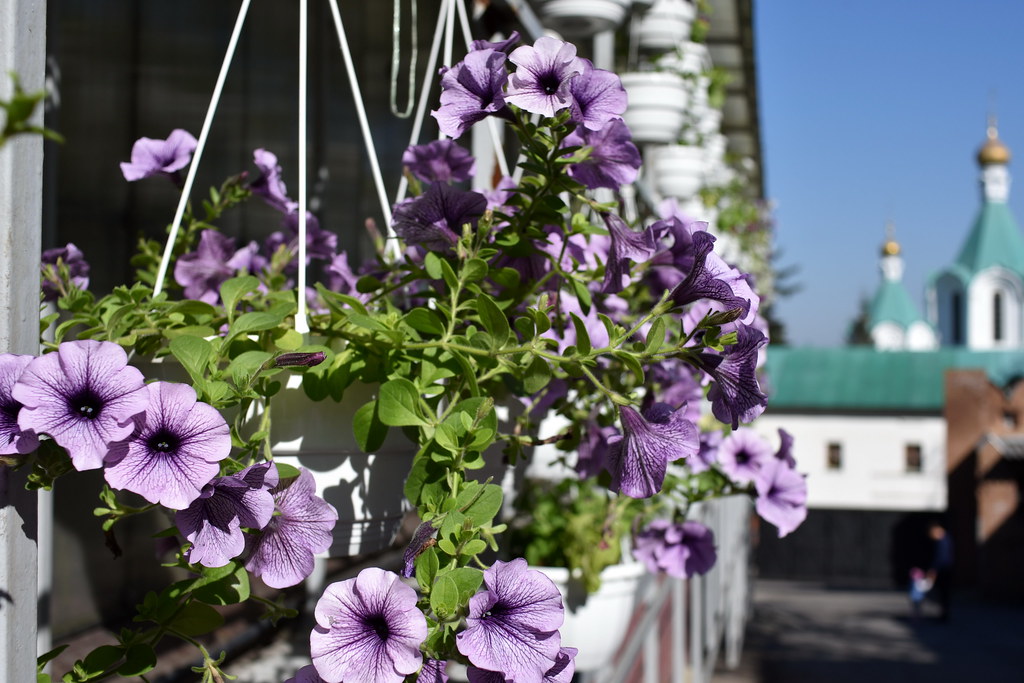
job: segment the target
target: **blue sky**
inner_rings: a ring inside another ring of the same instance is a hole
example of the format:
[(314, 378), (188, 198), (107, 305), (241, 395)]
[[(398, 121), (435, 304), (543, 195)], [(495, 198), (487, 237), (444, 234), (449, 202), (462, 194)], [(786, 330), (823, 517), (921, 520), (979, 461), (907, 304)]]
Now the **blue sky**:
[(927, 276), (953, 260), (981, 204), (975, 153), (984, 139), (987, 113), (994, 92), (1000, 137), (1018, 157), (1009, 167), (1017, 182), (1011, 186), (1010, 207), (1020, 223), (1024, 215), (1024, 3), (1016, 0), (861, 0), (855, 3), (814, 0), (755, 0), (755, 12), (760, 104), (767, 194), (774, 202), (780, 265), (800, 268), (792, 281), (804, 286), (801, 292), (778, 301), (777, 312), (793, 345), (833, 346), (841, 344), (862, 295), (871, 295), (879, 282), (878, 257), (888, 219), (894, 223), (906, 264), (905, 285), (922, 310)]

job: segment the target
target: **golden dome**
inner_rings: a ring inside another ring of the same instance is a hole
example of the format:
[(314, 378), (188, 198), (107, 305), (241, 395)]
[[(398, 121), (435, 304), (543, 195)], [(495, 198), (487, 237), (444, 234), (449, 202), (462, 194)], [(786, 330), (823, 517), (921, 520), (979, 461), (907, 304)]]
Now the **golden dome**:
[(987, 139), (983, 145), (979, 148), (977, 158), (979, 165), (983, 166), (995, 164), (1005, 164), (1009, 163), (1011, 156), (1010, 150), (998, 138), (996, 127), (990, 124), (987, 131)]
[(900, 254), (901, 250), (900, 244), (893, 239), (889, 239), (883, 244), (882, 251), (882, 256), (896, 256)]

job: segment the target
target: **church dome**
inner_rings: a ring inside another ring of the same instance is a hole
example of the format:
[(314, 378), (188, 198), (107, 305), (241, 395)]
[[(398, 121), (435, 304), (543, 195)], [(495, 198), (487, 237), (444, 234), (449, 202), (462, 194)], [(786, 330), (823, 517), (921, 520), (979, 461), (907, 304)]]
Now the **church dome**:
[(898, 256), (901, 252), (901, 248), (898, 242), (891, 238), (886, 240), (882, 247), (882, 256)]
[(1003, 143), (998, 138), (996, 127), (993, 125), (988, 128), (987, 135), (987, 139), (979, 149), (977, 154), (977, 158), (979, 165), (984, 166), (996, 164), (1005, 164), (1009, 163), (1011, 156), (1009, 148)]

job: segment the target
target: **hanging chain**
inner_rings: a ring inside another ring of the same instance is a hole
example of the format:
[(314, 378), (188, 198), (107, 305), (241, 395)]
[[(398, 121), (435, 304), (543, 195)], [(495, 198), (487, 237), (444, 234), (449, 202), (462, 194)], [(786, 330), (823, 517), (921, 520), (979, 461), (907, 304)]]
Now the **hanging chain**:
[(418, 54), (417, 7), (417, 0), (410, 0), (411, 46), (410, 62), (408, 76), (408, 89), (407, 104), (404, 111), (399, 110), (397, 100), (397, 92), (399, 72), (401, 47), (400, 43), (401, 31), (401, 0), (394, 0), (393, 23), (393, 38), (391, 68), (390, 97), (390, 107), (393, 114), (400, 118), (407, 118), (411, 115), (415, 102), (415, 79)]

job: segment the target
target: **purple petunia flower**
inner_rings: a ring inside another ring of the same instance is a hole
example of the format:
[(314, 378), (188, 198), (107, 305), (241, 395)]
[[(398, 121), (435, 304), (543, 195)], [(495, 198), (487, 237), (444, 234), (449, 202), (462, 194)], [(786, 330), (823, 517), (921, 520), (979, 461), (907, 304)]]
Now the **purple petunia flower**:
[(701, 408), (700, 404), (703, 398), (703, 389), (694, 375), (694, 371), (691, 366), (678, 359), (666, 359), (650, 367), (649, 376), (654, 383), (658, 385), (658, 394), (662, 402), (672, 406), (686, 405), (687, 411), (683, 416), (688, 420), (695, 423), (700, 419)]
[[(321, 228), (318, 220), (312, 212), (306, 211), (306, 240), (307, 262), (311, 259), (317, 259), (330, 261), (336, 255), (338, 237), (334, 232)], [(290, 232), (292, 236), (287, 246), (294, 254), (293, 260), (297, 265), (299, 220), (298, 203), (292, 202), (288, 204), (283, 224)]]
[(133, 144), (130, 162), (122, 162), (120, 166), (125, 180), (131, 182), (155, 175), (171, 175), (188, 166), (197, 145), (197, 140), (189, 133), (182, 129), (174, 129), (166, 140), (145, 138), (140, 138)]
[(283, 588), (298, 584), (312, 572), (314, 554), (328, 550), (332, 541), (332, 531), (339, 516), (333, 506), (315, 495), (315, 483), (312, 475), (306, 468), (300, 468), (300, 474), (296, 479), (280, 483), (272, 489), (276, 513), (254, 544), (245, 567), (272, 588)]
[(712, 252), (715, 240), (714, 236), (707, 232), (700, 230), (692, 233), (693, 264), (686, 276), (672, 291), (672, 298), (678, 305), (685, 305), (701, 299), (710, 299), (721, 302), (727, 309), (742, 308), (745, 321), (752, 313), (756, 314), (756, 297), (738, 270), (729, 267), (716, 255)]
[[(67, 268), (72, 284), (82, 290), (88, 289), (90, 266), (79, 249), (72, 243), (68, 243), (65, 247), (50, 249), (43, 251), (41, 257), (41, 266), (43, 273), (41, 285), (44, 301), (53, 302), (57, 300), (61, 294), (55, 280), (58, 276), (57, 269), (59, 263), (63, 263)], [(52, 280), (48, 273), (52, 273)]]
[(739, 428), (732, 432), (728, 437), (724, 438), (718, 449), (718, 461), (722, 471), (735, 481), (741, 483), (748, 483), (756, 479), (760, 470), (773, 456), (771, 448), (767, 441), (753, 430), (748, 428)]
[(778, 528), (778, 537), (784, 537), (800, 526), (807, 516), (807, 487), (805, 478), (791, 467), (782, 459), (771, 457), (764, 462), (755, 480), (755, 486), (758, 494), (755, 505), (758, 515)]
[(498, 672), (483, 669), (473, 666), (468, 666), (466, 672), (468, 683), (506, 683), (506, 679), (504, 675)]
[(438, 251), (446, 250), (457, 242), (462, 233), (462, 226), (467, 223), (474, 225), (486, 208), (486, 200), (482, 194), (472, 191), (463, 191), (443, 183), (435, 183), (430, 186), (422, 196), (397, 206), (394, 211), (393, 226), (397, 235), (410, 244)]
[(316, 624), (310, 636), (311, 659), (320, 677), (327, 683), (402, 683), (407, 675), (415, 673), (421, 668), (422, 656), (419, 649), (428, 632), (426, 618), (417, 606), (417, 593), (393, 573), (374, 566), (361, 570), (357, 577), (329, 585), (315, 607)]
[(484, 40), (476, 40), (472, 41), (470, 49), (476, 51), (490, 49), (502, 52), (507, 54), (512, 46), (519, 42), (521, 38), (519, 32), (514, 30), (507, 39), (496, 42), (492, 42)]
[(609, 446), (613, 439), (621, 439), (621, 435), (618, 429), (613, 426), (600, 427), (596, 423), (591, 421), (585, 425), (583, 435), (577, 448), (578, 457), (575, 468), (577, 473), (581, 479), (597, 476), (607, 465)]
[(286, 187), (281, 176), (282, 171), (277, 159), (276, 155), (264, 149), (258, 149), (253, 152), (254, 163), (261, 172), (261, 176), (249, 184), (249, 188), (252, 193), (263, 198), (268, 204), (283, 213), (287, 213), (289, 205), (293, 202), (288, 198)]
[(234, 276), (239, 271), (249, 271), (252, 261), (252, 250), (248, 247), (235, 250), (235, 240), (214, 230), (204, 230), (200, 235), (200, 241), (195, 252), (186, 253), (179, 257), (175, 265), (174, 276), (177, 283), (182, 286), (186, 297), (215, 305), (219, 299), (219, 288), (222, 283)]
[(403, 154), (402, 162), (415, 177), (425, 182), (448, 182), (465, 180), (473, 176), (475, 169), (475, 160), (470, 152), (453, 141), (447, 138), (420, 145), (410, 145)]
[(668, 463), (695, 454), (699, 447), (697, 430), (694, 424), (682, 417), (685, 406), (675, 410), (663, 403), (655, 403), (642, 415), (630, 406), (620, 406), (619, 410), (624, 436), (609, 438), (608, 469), (612, 476), (610, 490), (635, 498), (646, 498), (658, 494), (664, 481)]
[(509, 562), (497, 561), (484, 572), (484, 589), (470, 599), (466, 630), (457, 635), (457, 648), (475, 666), (486, 670), (499, 672), (511, 680), (520, 681), (539, 680), (556, 662), (560, 649), (560, 636), (558, 630), (564, 621), (564, 611), (560, 592), (551, 580), (539, 571), (529, 569), (524, 559), (517, 558)]
[[(577, 648), (569, 647), (561, 647), (552, 667), (544, 673), (541, 683), (570, 683), (575, 672), (575, 657), (578, 652)], [(508, 683), (517, 679), (506, 678), (502, 673), (482, 669), (474, 666), (468, 666), (467, 671), (467, 676), (469, 683)]]
[(584, 161), (569, 166), (568, 172), (571, 177), (590, 189), (603, 188), (618, 190), (621, 185), (635, 182), (641, 163), (640, 153), (632, 141), (628, 127), (620, 120), (611, 120), (599, 131), (592, 131), (585, 128), (578, 128), (566, 137), (563, 144), (567, 146), (587, 146), (593, 149)]
[(245, 537), (241, 527), (262, 529), (270, 522), (274, 509), (274, 498), (268, 490), (279, 483), (278, 472), (273, 463), (268, 462), (250, 466), (235, 474), (215, 479), (204, 487), (199, 497), (185, 509), (175, 513), (175, 523), (179, 530), (192, 545), (187, 554), (188, 562), (209, 567), (221, 567), (243, 552), (245, 547)]
[(603, 217), (611, 237), (611, 250), (608, 257), (601, 291), (605, 293), (618, 293), (629, 283), (628, 260), (638, 263), (644, 263), (654, 255), (656, 247), (656, 233), (650, 226), (639, 233), (630, 229), (621, 218), (613, 214), (605, 213)]
[(570, 81), (569, 88), (573, 99), (571, 120), (589, 130), (595, 131), (603, 129), (609, 122), (621, 118), (627, 107), (627, 95), (618, 75), (611, 71), (595, 68), (590, 60), (581, 57), (582, 72)]
[(324, 681), (319, 675), (313, 665), (306, 665), (299, 670), (294, 677), (286, 680), (285, 683), (324, 683)]
[(24, 370), (35, 357), (30, 355), (0, 354), (0, 455), (23, 455), (35, 451), (38, 446), (38, 438), (33, 430), (23, 430), (18, 423), (18, 417), (23, 405), (12, 396), (12, 389)]
[(430, 113), (438, 122), (441, 132), (452, 138), (458, 138), (473, 124), (493, 114), (501, 114), (507, 110), (503, 87), (509, 78), (505, 65), (507, 57), (503, 52), (492, 49), (471, 50), (462, 61), (443, 73), (440, 83), (442, 89), (439, 109)]
[(536, 40), (533, 46), (522, 46), (515, 49), (507, 58), (519, 68), (510, 76), (505, 101), (529, 112), (551, 117), (557, 112), (571, 105), (573, 100), (570, 90), (570, 81), (585, 70), (582, 61), (576, 57), (576, 46), (548, 36), (542, 36)]
[(778, 450), (775, 454), (776, 458), (786, 463), (789, 468), (796, 468), (796, 462), (792, 452), (794, 438), (790, 433), (779, 427), (778, 432), (780, 439), (780, 446)]
[(710, 467), (718, 462), (718, 455), (719, 449), (724, 437), (721, 431), (718, 430), (709, 432), (702, 432), (699, 437), (700, 441), (700, 445), (699, 450), (695, 457), (689, 459), (687, 464), (692, 472), (697, 473), (707, 471)]
[(128, 439), (113, 445), (106, 459), (105, 479), (114, 489), (125, 489), (140, 495), (150, 502), (181, 511), (199, 497), (204, 487), (219, 471), (219, 462), (229, 455), (231, 447), (230, 430), (224, 418), (209, 404), (198, 402), (195, 390), (188, 384), (157, 381), (146, 386), (149, 396), (149, 405), (144, 413), (135, 417), (136, 428)]
[(763, 412), (767, 404), (767, 397), (761, 390), (756, 377), (756, 369), (759, 350), (768, 340), (761, 332), (750, 326), (742, 325), (737, 329), (737, 342), (729, 346), (720, 354), (709, 352), (699, 353), (693, 361), (715, 381), (707, 395), (712, 403), (712, 412), (717, 419), (737, 429), (740, 422), (749, 423)]
[(417, 682), (430, 683), (446, 683), (450, 680), (446, 670), (447, 665), (447, 661), (432, 659), (426, 659), (418, 675)]
[(655, 519), (637, 535), (635, 548), (632, 553), (636, 559), (644, 563), (651, 573), (664, 572), (673, 577), (682, 579), (707, 573), (714, 565), (717, 559), (713, 532), (703, 524), (693, 521), (673, 523), (663, 519)]
[(75, 468), (79, 471), (100, 468), (112, 445), (130, 436), (136, 426), (132, 418), (147, 409), (149, 397), (141, 371), (128, 365), (126, 352), (116, 343), (91, 340), (63, 342), (55, 352), (38, 357), (26, 366), (11, 392), (13, 399), (23, 404), (17, 420), (20, 429), (49, 434), (58, 444), (67, 450)]
[(415, 569), (415, 561), (417, 557), (426, 547), (427, 542), (433, 539), (437, 529), (434, 521), (427, 521), (419, 524), (415, 531), (411, 540), (403, 554), (403, 567), (402, 576), (406, 578), (410, 578), (414, 575)]

